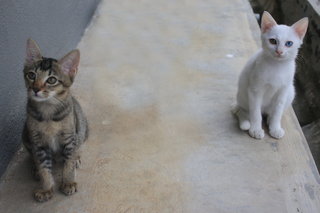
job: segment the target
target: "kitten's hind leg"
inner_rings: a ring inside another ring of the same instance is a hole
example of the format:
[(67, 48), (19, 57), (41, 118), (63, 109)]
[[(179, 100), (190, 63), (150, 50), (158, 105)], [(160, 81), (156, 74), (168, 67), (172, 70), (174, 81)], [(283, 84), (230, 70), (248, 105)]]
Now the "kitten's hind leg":
[(242, 110), (238, 113), (238, 116), (240, 129), (246, 131), (244, 130), (249, 130), (251, 126), (250, 122), (248, 118), (248, 113)]
[(249, 116), (247, 112), (243, 109), (237, 105), (236, 105), (232, 107), (232, 112), (237, 116), (239, 121), (239, 125), (240, 129), (245, 131), (250, 129), (251, 124), (250, 126)]

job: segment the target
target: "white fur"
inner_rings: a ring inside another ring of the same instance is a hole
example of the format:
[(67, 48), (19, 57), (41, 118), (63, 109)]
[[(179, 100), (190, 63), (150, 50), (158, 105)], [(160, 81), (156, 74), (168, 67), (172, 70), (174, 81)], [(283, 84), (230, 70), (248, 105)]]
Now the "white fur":
[(38, 102), (46, 101), (50, 99), (56, 95), (56, 91), (50, 91), (48, 95), (46, 97), (43, 93), (43, 91), (39, 91), (36, 95), (32, 90), (29, 90), (29, 96), (34, 100)]
[[(281, 126), (281, 118), (284, 110), (290, 106), (294, 98), (295, 93), (293, 83), (295, 68), (295, 60), (300, 46), (306, 30), (301, 35), (301, 25), (307, 26), (307, 19), (302, 19), (294, 25), (290, 27), (285, 25), (277, 25), (269, 13), (265, 12), (263, 15), (261, 29), (262, 33), (261, 37), (262, 43), (262, 48), (250, 58), (243, 70), (239, 78), (237, 100), (237, 105), (234, 112), (238, 117), (239, 121), (239, 125), (242, 130), (249, 130), (249, 135), (257, 139), (264, 138), (264, 131), (262, 128), (262, 114), (266, 114), (269, 128), (269, 132), (271, 136), (278, 139), (284, 136), (285, 132)], [(269, 38), (277, 39), (276, 45), (270, 43)], [(285, 43), (292, 40), (293, 44), (291, 47), (286, 47)], [(296, 31), (297, 23), (299, 26), (299, 32)]]

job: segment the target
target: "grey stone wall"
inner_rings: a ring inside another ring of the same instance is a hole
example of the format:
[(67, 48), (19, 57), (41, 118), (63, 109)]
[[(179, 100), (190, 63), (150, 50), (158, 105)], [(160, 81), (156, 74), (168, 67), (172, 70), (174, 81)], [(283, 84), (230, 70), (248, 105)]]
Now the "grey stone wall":
[(76, 47), (100, 0), (54, 0), (0, 0), (0, 176), (2, 175), (11, 158), (21, 143), (21, 132), (25, 117), (25, 110), (26, 92), (23, 79), (22, 71), (25, 52), (25, 45), (27, 38), (31, 37), (38, 43), (44, 56), (59, 58), (72, 49)]
[(256, 13), (260, 13), (264, 10), (268, 10), (277, 19), (278, 23), (290, 25), (303, 17), (309, 17), (309, 24), (308, 31), (305, 38), (304, 43), (299, 53), (297, 60), (297, 69), (295, 79), (295, 85), (297, 94), (293, 106), (309, 145), (318, 168), (320, 168), (320, 15), (320, 0), (250, 0)]

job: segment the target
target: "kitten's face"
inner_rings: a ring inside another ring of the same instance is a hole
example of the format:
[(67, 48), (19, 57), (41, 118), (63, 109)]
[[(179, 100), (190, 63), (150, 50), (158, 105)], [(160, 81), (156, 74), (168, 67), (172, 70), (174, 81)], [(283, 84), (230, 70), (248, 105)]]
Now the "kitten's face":
[(44, 101), (55, 99), (60, 99), (66, 96), (68, 92), (69, 88), (72, 84), (76, 73), (79, 62), (80, 55), (78, 50), (74, 50), (69, 53), (61, 59), (59, 61), (55, 59), (49, 58), (45, 58), (41, 56), (39, 48), (33, 40), (29, 39), (27, 42), (27, 53), (26, 60), (24, 68), (24, 77), (26, 85), (28, 92), (28, 97), (34, 100), (39, 102)]
[(261, 33), (262, 47), (267, 54), (273, 58), (277, 60), (294, 60), (303, 41), (303, 39), (307, 30), (308, 24), (308, 18), (304, 18), (300, 20), (291, 26), (281, 25), (277, 25), (276, 21), (272, 17), (266, 10), (263, 14), (261, 22)]
[(24, 70), (24, 76), (26, 85), (28, 92), (28, 97), (36, 101), (45, 101), (52, 98), (57, 96), (58, 94), (61, 95), (65, 93), (68, 87), (64, 86), (64, 82), (68, 82), (68, 76), (64, 76), (61, 72), (59, 68), (59, 63), (58, 65), (57, 60), (53, 59), (44, 58), (34, 63), (32, 67), (26, 67)]
[(274, 58), (278, 60), (284, 60), (291, 59), (289, 60), (295, 59), (296, 56), (299, 48), (302, 43), (301, 39), (297, 36), (294, 30), (290, 27), (283, 25), (277, 25), (273, 27), (270, 30), (265, 33), (262, 34), (262, 46), (267, 53)]

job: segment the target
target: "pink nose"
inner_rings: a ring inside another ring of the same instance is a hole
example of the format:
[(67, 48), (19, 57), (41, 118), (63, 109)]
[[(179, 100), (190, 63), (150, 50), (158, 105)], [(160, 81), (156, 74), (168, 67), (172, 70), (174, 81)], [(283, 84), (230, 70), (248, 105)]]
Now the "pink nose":
[(279, 50), (274, 51), (279, 55), (282, 55), (283, 53), (283, 51)]

